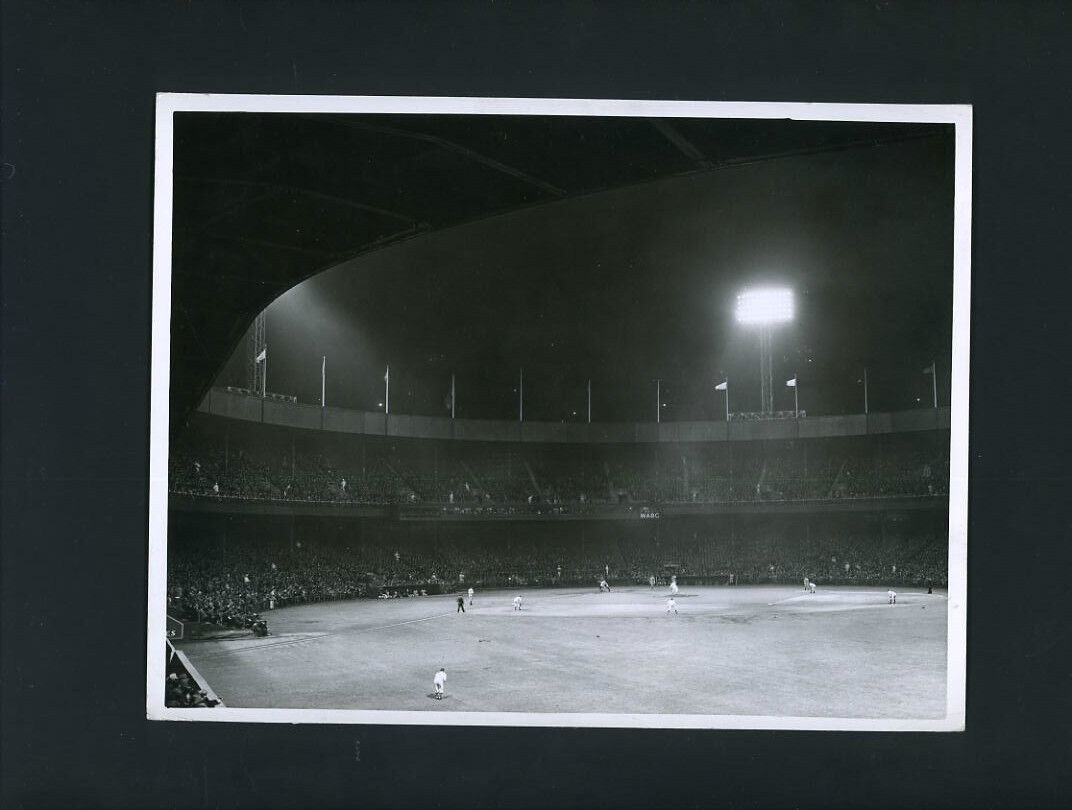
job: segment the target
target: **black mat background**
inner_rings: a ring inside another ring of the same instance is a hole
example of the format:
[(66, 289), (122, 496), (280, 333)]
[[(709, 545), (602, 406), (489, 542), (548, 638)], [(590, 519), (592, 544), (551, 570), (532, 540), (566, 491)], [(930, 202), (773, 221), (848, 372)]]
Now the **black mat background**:
[[(4, 807), (709, 807), (965, 807), (1068, 806), (1072, 749), (1067, 581), (1072, 543), (1069, 515), (1069, 229), (1071, 29), (1068, 2), (620, 3), (62, 2), (4, 0), (3, 22), (2, 345), (2, 795)], [(968, 732), (949, 735), (278, 726), (154, 723), (143, 720), (153, 116), (155, 91), (526, 96), (853, 102), (971, 103), (975, 105)]]

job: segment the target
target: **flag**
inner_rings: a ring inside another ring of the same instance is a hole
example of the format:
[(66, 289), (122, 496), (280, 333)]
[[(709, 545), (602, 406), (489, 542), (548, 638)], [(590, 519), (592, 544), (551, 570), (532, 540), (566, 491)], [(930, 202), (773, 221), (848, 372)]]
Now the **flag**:
[(266, 354), (267, 348), (266, 345), (256, 357), (254, 362), (258, 363), (266, 361)]
[(789, 387), (797, 387), (797, 378), (795, 377), (791, 379), (786, 381), (786, 386)]
[(715, 390), (720, 391), (728, 391), (728, 379), (716, 385)]
[(932, 364), (922, 370), (922, 373), (931, 375), (935, 374), (935, 364), (933, 361)]

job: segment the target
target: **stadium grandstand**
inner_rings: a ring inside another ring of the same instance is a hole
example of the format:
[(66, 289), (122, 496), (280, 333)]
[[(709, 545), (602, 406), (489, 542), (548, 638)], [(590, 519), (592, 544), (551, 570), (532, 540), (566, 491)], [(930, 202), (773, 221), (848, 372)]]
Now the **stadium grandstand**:
[[(948, 430), (932, 426), (949, 412), (876, 415), (869, 420), (876, 433), (824, 436), (820, 427), (808, 438), (695, 441), (605, 442), (479, 441), (327, 432), (266, 423), (199, 413), (173, 448), (169, 468), (171, 508), (170, 612), (188, 620), (206, 620), (229, 627), (250, 627), (264, 611), (299, 602), (464, 590), (464, 582), (485, 587), (589, 585), (603, 571), (615, 582), (668, 581), (670, 575), (699, 584), (789, 583), (809, 574), (827, 583), (945, 586), (947, 575), (945, 532), (948, 489)], [(257, 398), (214, 391), (234, 411)], [(823, 420), (829, 433), (852, 429), (852, 417)], [(423, 425), (433, 437), (449, 426), (430, 418)], [(362, 425), (367, 414), (354, 413), (349, 421)], [(916, 430), (892, 430), (898, 419)], [(501, 426), (483, 425), (490, 436)]]

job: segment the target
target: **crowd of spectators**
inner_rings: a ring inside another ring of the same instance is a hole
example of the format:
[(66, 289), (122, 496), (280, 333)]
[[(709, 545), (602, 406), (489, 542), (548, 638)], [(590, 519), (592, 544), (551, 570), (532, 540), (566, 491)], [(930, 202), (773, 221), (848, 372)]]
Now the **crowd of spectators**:
[(165, 706), (169, 708), (209, 708), (219, 705), (220, 701), (203, 689), (190, 674), (169, 642), (167, 649), (167, 655), (165, 689)]
[[(375, 581), (384, 580), (375, 573), (389, 565), (368, 546), (342, 547), (315, 544), (307, 549), (299, 540), (296, 546), (276, 545), (262, 547), (255, 543), (222, 545), (210, 542), (184, 546), (181, 552), (169, 556), (168, 613), (181, 620), (206, 622), (228, 628), (254, 628), (265, 611), (300, 602), (363, 597), (369, 595)], [(390, 584), (398, 584), (404, 572), (394, 568)]]
[(351, 436), (309, 447), (285, 429), (264, 427), (261, 438), (220, 442), (217, 437), (191, 431), (172, 447), (169, 462), (169, 490), (174, 493), (208, 498), (437, 507), (446, 513), (500, 516), (533, 512), (550, 514), (574, 512), (589, 504), (632, 504), (716, 503), (940, 496), (948, 494), (948, 434), (915, 436), (669, 445), (660, 447), (525, 446), (509, 445), (493, 448), (476, 443), (375, 439), (354, 446)]
[(576, 528), (566, 533), (535, 529), (522, 536), (466, 537), (463, 531), (450, 536), (411, 537), (406, 543), (312, 540), (268, 543), (252, 538), (224, 543), (205, 540), (172, 545), (169, 560), (169, 614), (183, 620), (206, 622), (232, 628), (249, 628), (274, 608), (305, 602), (366, 597), (413, 596), (476, 587), (592, 585), (605, 577), (611, 582), (646, 583), (653, 574), (662, 582), (673, 574), (683, 581), (747, 584), (796, 582), (805, 576), (824, 584), (898, 584), (904, 586), (945, 585), (947, 545), (939, 529), (906, 528), (881, 530), (873, 526), (828, 524), (811, 529), (787, 523), (777, 526), (751, 526), (732, 533), (664, 528), (641, 533), (605, 527), (597, 535), (578, 536)]

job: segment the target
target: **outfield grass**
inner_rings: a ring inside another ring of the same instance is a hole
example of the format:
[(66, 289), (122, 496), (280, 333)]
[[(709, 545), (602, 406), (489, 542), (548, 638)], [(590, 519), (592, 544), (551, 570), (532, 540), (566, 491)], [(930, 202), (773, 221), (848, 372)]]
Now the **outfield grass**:
[[(666, 590), (632, 587), (605, 593), (574, 589), (478, 592), (473, 607), (459, 615), (453, 596), (319, 603), (270, 612), (271, 636), (183, 643), (182, 648), (228, 707), (411, 710), (485, 712), (574, 712), (902, 718), (939, 718), (945, 715), (947, 599), (945, 593), (898, 591), (898, 605), (887, 605), (886, 588), (821, 588), (812, 596), (793, 586), (685, 587), (677, 597), (679, 615), (666, 615)], [(446, 700), (431, 700), (433, 674), (442, 665), (448, 673)], [(515, 612), (510, 603), (519, 592), (525, 597), (522, 612)]]

